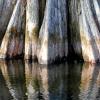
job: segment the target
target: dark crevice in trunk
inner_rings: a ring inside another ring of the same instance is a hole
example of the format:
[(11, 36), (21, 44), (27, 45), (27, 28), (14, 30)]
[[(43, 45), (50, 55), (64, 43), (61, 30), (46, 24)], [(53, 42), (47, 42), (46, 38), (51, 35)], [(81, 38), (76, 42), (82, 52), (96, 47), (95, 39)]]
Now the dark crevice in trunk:
[[(77, 41), (73, 41), (73, 39), (72, 39), (73, 36), (74, 38), (78, 38), (79, 42), (81, 42), (81, 39), (80, 39), (80, 32), (79, 29), (80, 27), (79, 27), (79, 22), (77, 22), (75, 23), (74, 21), (74, 24), (78, 23), (78, 26), (74, 26), (78, 28), (74, 30), (74, 29), (72, 29), (73, 26), (72, 26), (73, 24), (72, 24), (72, 15), (71, 14), (72, 12), (70, 12), (71, 11), (71, 4), (70, 4), (72, 1), (69, 0), (68, 2), (67, 9), (68, 9), (68, 16), (67, 17), (68, 17), (68, 20), (67, 20), (68, 26), (67, 26), (67, 30), (68, 32), (67, 32), (67, 35), (68, 35), (68, 56), (67, 59), (70, 63), (71, 61), (77, 60), (77, 61), (82, 61), (83, 62), (83, 57), (82, 57), (82, 53), (80, 54), (80, 52), (77, 52), (74, 48), (75, 44), (74, 42), (77, 42)], [(74, 37), (74, 35), (78, 37)], [(76, 14), (76, 12), (74, 12)], [(80, 47), (82, 49), (82, 47)], [(82, 44), (81, 45), (82, 46)], [(78, 16), (77, 16), (78, 17)], [(76, 19), (77, 20), (77, 19)], [(77, 36), (78, 35), (78, 36)], [(82, 51), (81, 51), (82, 52)]]
[(40, 0), (39, 3), (39, 30), (41, 26), (43, 21), (45, 9), (46, 4), (46, 0)]
[(68, 1), (67, 7), (68, 11), (68, 14), (67, 19), (68, 17), (67, 24), (68, 22), (67, 28), (68, 42), (68, 58), (67, 56), (68, 61), (72, 61), (75, 60), (75, 56), (76, 58), (75, 54), (74, 49), (71, 42), (71, 33), (70, 26), (71, 20), (70, 13), (69, 9), (70, 11), (70, 2), (72, 1)]
[[(0, 28), (1, 29), (0, 32), (0, 46), (2, 42), (2, 41), (8, 26), (10, 20), (13, 13), (13, 9), (11, 9), (10, 13), (8, 13), (7, 17), (8, 15), (8, 20), (4, 23), (5, 25), (2, 30), (2, 28)], [(2, 17), (3, 13), (7, 12), (5, 10), (5, 6), (8, 5), (4, 3), (7, 1), (4, 0), (3, 3), (3, 5), (1, 11), (0, 19), (4, 18)], [(14, 4), (12, 8), (14, 8), (15, 7)], [(16, 5), (16, 2), (15, 3)], [(5, 17), (5, 16), (4, 15), (4, 17)], [(1, 24), (2, 24), (2, 23), (1, 22)]]

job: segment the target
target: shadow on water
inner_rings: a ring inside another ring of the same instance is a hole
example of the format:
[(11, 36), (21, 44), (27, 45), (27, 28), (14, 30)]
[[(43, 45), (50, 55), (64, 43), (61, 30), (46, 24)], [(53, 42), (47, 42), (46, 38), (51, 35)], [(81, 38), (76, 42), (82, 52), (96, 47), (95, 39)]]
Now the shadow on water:
[(44, 65), (40, 65), (36, 63), (23, 62), (23, 61), (18, 60), (16, 61), (11, 61), (7, 62), (3, 61), (0, 61), (0, 100), (9, 100), (13, 99), (18, 100), (99, 100), (100, 98), (99, 93), (100, 95), (100, 72), (99, 74), (100, 69), (100, 65), (97, 64), (97, 65), (86, 63), (85, 64), (79, 63), (67, 63), (56, 65), (47, 65), (49, 66)]

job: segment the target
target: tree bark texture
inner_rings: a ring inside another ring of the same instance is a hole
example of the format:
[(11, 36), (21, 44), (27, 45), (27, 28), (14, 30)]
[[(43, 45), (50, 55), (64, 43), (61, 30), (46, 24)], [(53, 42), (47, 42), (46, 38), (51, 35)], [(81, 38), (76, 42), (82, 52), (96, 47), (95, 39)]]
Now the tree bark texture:
[(38, 60), (39, 62), (43, 63), (47, 62), (48, 63), (52, 63), (52, 61), (55, 61), (58, 57), (58, 59), (60, 58), (64, 58), (62, 57), (67, 56), (67, 22), (66, 5), (66, 1), (64, 0), (49, 0), (46, 2), (46, 6), (43, 22), (40, 29), (39, 36), (39, 43)]
[(71, 20), (70, 26), (71, 36), (70, 34), (71, 39), (71, 43), (73, 47), (76, 54), (82, 57), (83, 57), (84, 61), (95, 63), (96, 62), (100, 62), (100, 4), (99, 0), (72, 0), (70, 1), (69, 2), (69, 13)]
[(86, 61), (94, 63), (100, 61), (100, 35), (99, 37), (100, 29), (100, 4), (99, 0), (40, 0), (42, 1), (36, 0), (0, 0), (0, 58), (6, 59), (7, 58), (12, 58), (24, 55), (24, 58), (29, 60), (30, 59), (37, 60), (41, 64), (48, 64), (56, 61), (59, 59), (60, 62), (62, 58), (68, 57), (68, 54), (72, 56), (79, 57), (79, 59), (84, 59), (84, 61)]
[(24, 32), (23, 34), (25, 27), (24, 29), (25, 21), (24, 19), (25, 15), (24, 1), (20, 0), (17, 0), (16, 4), (14, 8), (13, 12), (7, 27), (4, 37), (3, 37), (0, 49), (0, 58), (11, 58), (22, 54), (23, 52), (23, 48), (24, 44), (23, 46), (24, 38)]

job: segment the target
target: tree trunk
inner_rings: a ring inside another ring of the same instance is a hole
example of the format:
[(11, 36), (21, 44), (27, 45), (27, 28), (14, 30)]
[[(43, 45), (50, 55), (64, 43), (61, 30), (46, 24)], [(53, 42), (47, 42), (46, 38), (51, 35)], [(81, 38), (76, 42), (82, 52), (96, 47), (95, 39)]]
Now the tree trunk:
[(29, 0), (27, 1), (26, 14), (26, 27), (25, 42), (25, 59), (30, 59), (31, 55), (33, 59), (35, 59), (37, 55), (37, 47), (38, 37), (39, 23), (39, 5), (38, 0)]
[(68, 29), (68, 33), (69, 47), (69, 55), (74, 56), (74, 54), (76, 59), (76, 56), (82, 58), (82, 46), (81, 48), (82, 44), (81, 46), (80, 32), (79, 17), (80, 19), (79, 15), (80, 17), (80, 9), (81, 9), (80, 5), (80, 1), (78, 0), (69, 0), (68, 3), (68, 16), (69, 14), (68, 19), (68, 26), (69, 24)]
[(100, 14), (99, 11), (100, 13), (99, 5), (100, 7), (100, 2), (97, 0), (71, 0), (69, 4), (69, 10), (71, 17), (70, 27), (71, 33), (71, 42), (73, 46), (75, 53), (76, 53), (81, 56), (82, 54), (82, 56), (85, 61), (94, 63), (100, 61), (100, 48), (99, 50), (100, 46), (100, 17), (99, 19)]
[[(0, 0), (0, 58), (11, 58), (16, 57), (23, 54), (25, 59), (37, 59), (39, 63), (44, 64), (46, 64), (54, 62), (59, 60), (60, 61), (65, 57), (67, 57), (68, 52), (70, 56), (74, 56), (80, 58), (78, 59), (83, 59), (86, 61), (94, 63), (100, 61), (100, 43), (100, 33), (100, 17), (99, 19), (100, 14), (100, 10), (99, 5), (100, 7), (100, 2), (97, 0), (40, 0), (42, 1), (36, 0)], [(67, 15), (67, 11), (69, 12)], [(67, 25), (68, 22), (68, 27)], [(25, 44), (24, 42), (25, 39)]]
[(12, 15), (8, 24), (8, 26), (6, 30), (6, 32), (4, 36), (1, 44), (0, 53), (0, 58), (11, 58), (22, 54), (23, 50), (24, 43), (23, 45), (24, 39), (24, 35), (23, 33), (25, 29), (24, 27), (25, 23), (25, 10), (23, 2), (24, 3), (22, 0), (17, 0), (16, 6), (14, 8)]
[(38, 58), (39, 63), (51, 63), (59, 58), (64, 58), (62, 57), (67, 56), (67, 22), (66, 5), (66, 0), (47, 0), (46, 5), (45, 13), (43, 21), (39, 34), (39, 45)]
[(15, 6), (17, 0), (12, 0), (14, 1), (10, 0), (0, 0), (0, 44), (1, 44), (3, 37), (6, 31), (6, 29), (8, 25), (9, 21), (11, 18), (12, 13)]
[(82, 14), (80, 20), (80, 29), (82, 45), (82, 49), (83, 57), (85, 61), (93, 62), (94, 63), (100, 61), (100, 25), (99, 27), (100, 23), (99, 17), (100, 15), (100, 10), (98, 6), (100, 6), (100, 2), (99, 4), (98, 0), (91, 0), (87, 1), (89, 0), (83, 1), (85, 0), (81, 1)]

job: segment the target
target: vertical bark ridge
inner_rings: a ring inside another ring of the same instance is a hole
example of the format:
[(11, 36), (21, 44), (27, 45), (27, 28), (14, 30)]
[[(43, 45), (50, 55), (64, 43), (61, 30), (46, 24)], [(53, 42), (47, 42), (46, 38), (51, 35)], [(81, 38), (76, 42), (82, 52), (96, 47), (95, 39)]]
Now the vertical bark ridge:
[(65, 45), (67, 46), (67, 42), (65, 44), (64, 42), (65, 39), (67, 41), (67, 19), (66, 15), (67, 17), (66, 10), (66, 2), (65, 0), (61, 1), (63, 0), (58, 0), (52, 1), (54, 0), (48, 0), (46, 3), (46, 8), (44, 17), (42, 26), (41, 27), (39, 35), (40, 49), (38, 57), (39, 63), (47, 63), (47, 64), (52, 62), (56, 60), (58, 58), (62, 58), (66, 55), (65, 54), (67, 55), (67, 47), (66, 50), (64, 49)]
[(37, 55), (37, 47), (38, 37), (39, 23), (39, 5), (38, 0), (29, 0), (28, 2), (27, 0), (26, 14), (26, 26), (25, 41), (25, 59), (30, 59), (31, 56), (33, 60), (34, 59), (35, 59)]
[(16, 2), (18, 0), (12, 0), (14, 1), (8, 0), (0, 0), (0, 46), (2, 41), (2, 40), (5, 33), (10, 19), (13, 12), (14, 6), (15, 8)]
[(83, 16), (82, 14), (83, 20), (82, 18), (83, 23), (82, 21), (83, 24), (79, 25), (82, 27), (80, 28), (81, 32), (80, 35), (81, 33), (82, 48), (82, 52), (84, 60), (90, 62), (94, 63), (100, 61), (100, 51), (99, 47), (100, 49), (100, 43), (99, 45), (100, 41), (100, 37), (99, 26), (99, 21), (96, 13), (95, 13), (97, 9), (95, 9), (94, 5), (95, 5), (93, 1), (83, 0), (82, 2), (81, 0), (81, 5)]
[(24, 23), (23, 19), (24, 19), (25, 9), (23, 4), (21, 3), (24, 3), (20, 0), (18, 0), (15, 7), (12, 15), (7, 28), (6, 32), (2, 41), (1, 47), (0, 50), (0, 58), (4, 58), (4, 59), (8, 57), (11, 58), (22, 54), (23, 49), (23, 45), (24, 45), (23, 43), (24, 41), (23, 32), (21, 31), (25, 30), (22, 28), (24, 28), (22, 24), (23, 23)]
[[(46, 64), (54, 62), (58, 60), (59, 58), (59, 61), (63, 58), (68, 56), (68, 52), (70, 56), (75, 56), (75, 60), (78, 56), (78, 59), (83, 59), (86, 61), (92, 62), (94, 63), (99, 61), (100, 62), (100, 13), (100, 4), (99, 0), (40, 0), (42, 1), (36, 0), (12, 0), (14, 1), (8, 0), (0, 0), (0, 58), (4, 58), (4, 59), (8, 57), (11, 58), (15, 57), (24, 53), (24, 58), (27, 59), (38, 59), (39, 63), (44, 64)], [(68, 31), (67, 33), (67, 28), (69, 28)], [(68, 44), (70, 45), (68, 49)], [(68, 25), (67, 26), (67, 21), (68, 21)], [(24, 38), (25, 40), (25, 45), (24, 42)], [(27, 5), (25, 5), (26, 3), (27, 1)], [(25, 15), (25, 11), (26, 9), (26, 13)], [(67, 15), (67, 11), (69, 12)], [(69, 22), (67, 19), (69, 18)]]
[(68, 36), (69, 41), (68, 45), (69, 43), (69, 49), (68, 53), (69, 57), (71, 60), (74, 59), (79, 59), (77, 60), (82, 59), (83, 59), (82, 54), (82, 47), (81, 42), (80, 31), (80, 27), (79, 23), (81, 14), (81, 9), (80, 4), (81, 0), (70, 0), (72, 1), (69, 0), (68, 2), (68, 6), (69, 14), (68, 12), (69, 20), (68, 18), (69, 25), (68, 23), (69, 27), (69, 33), (68, 34), (69, 38)]

